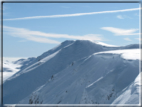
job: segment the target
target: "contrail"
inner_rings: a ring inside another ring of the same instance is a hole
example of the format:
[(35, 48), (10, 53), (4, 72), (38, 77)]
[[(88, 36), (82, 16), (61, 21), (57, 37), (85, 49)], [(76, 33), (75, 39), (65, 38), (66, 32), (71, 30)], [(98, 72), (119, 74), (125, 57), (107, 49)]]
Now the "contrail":
[(7, 19), (3, 19), (4, 21), (9, 20), (21, 20), (34, 19), (48, 18), (55, 18), (68, 17), (82, 16), (87, 15), (101, 14), (106, 13), (111, 13), (124, 12), (131, 11), (140, 10), (140, 8), (133, 8), (129, 9), (117, 10), (107, 11), (93, 12), (85, 13), (81, 13), (69, 14), (55, 15), (41, 16), (33, 16), (29, 17), (15, 18)]

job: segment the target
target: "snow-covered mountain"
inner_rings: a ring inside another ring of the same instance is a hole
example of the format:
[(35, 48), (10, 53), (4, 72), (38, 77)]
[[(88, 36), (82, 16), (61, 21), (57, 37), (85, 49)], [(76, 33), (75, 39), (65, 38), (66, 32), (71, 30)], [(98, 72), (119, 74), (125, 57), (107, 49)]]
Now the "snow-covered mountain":
[[(34, 103), (38, 104), (42, 103), (43, 104), (139, 104), (139, 95), (140, 81), (139, 70), (140, 52), (139, 45), (136, 44), (132, 45), (118, 47), (114, 46), (107, 45), (86, 40), (79, 40), (73, 41), (69, 40), (71, 41), (66, 41), (62, 43), (58, 46), (46, 52), (34, 59), (29, 62), (25, 62), (23, 67), (21, 67), (20, 71), (15, 74), (4, 82), (3, 88), (3, 96), (4, 104), (34, 104)], [(126, 95), (130, 97), (125, 100)]]

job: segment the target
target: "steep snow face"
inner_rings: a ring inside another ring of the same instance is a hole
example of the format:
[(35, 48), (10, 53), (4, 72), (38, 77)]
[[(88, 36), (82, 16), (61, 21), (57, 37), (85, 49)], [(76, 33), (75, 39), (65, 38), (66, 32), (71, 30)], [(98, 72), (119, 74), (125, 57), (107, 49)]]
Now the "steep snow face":
[[(24, 99), (19, 102), (19, 103), (24, 104), (31, 103), (56, 104), (107, 104), (111, 104), (119, 95), (119, 93), (122, 93), (124, 89), (130, 85), (135, 79), (136, 77), (139, 73), (139, 60), (136, 59), (128, 60), (122, 57), (123, 54), (119, 54), (124, 52), (125, 55), (126, 53), (122, 49), (121, 53), (119, 49), (119, 52), (115, 51), (100, 53), (91, 55), (87, 57), (74, 62), (60, 72), (54, 75), (48, 80), (47, 80), (45, 84), (41, 86), (30, 95)], [(137, 102), (133, 102), (133, 100), (135, 100), (139, 99), (139, 94), (136, 94), (134, 99), (130, 100), (132, 104), (139, 103), (137, 100)], [(128, 104), (128, 102), (119, 102), (119, 104)], [(139, 51), (134, 49), (133, 53), (138, 53)], [(127, 53), (131, 53), (131, 50), (127, 50)]]
[(82, 58), (92, 54), (96, 52), (104, 51), (103, 47), (100, 45), (98, 45), (88, 41), (84, 41), (76, 40), (78, 41), (73, 41), (73, 43), (71, 42), (72, 43), (68, 45), (68, 43), (63, 47), (58, 49), (51, 54), (50, 51), (49, 50), (46, 54), (49, 52), (50, 54), (46, 55), (48, 56), (40, 56), (37, 58), (29, 65), (23, 69), (7, 80), (6, 81), (3, 87), (4, 87), (4, 103), (18, 103), (18, 101), (23, 100), (21, 99), (27, 96), (31, 93), (38, 87), (44, 84), (45, 84), (46, 81), (51, 78), (51, 76), (61, 71), (74, 62), (72, 61), (78, 60)]
[(122, 92), (118, 94), (118, 97), (111, 103), (114, 104), (122, 104), (120, 103), (125, 104), (139, 104), (140, 98), (140, 87), (141, 89), (140, 85), (141, 73), (136, 77), (137, 78), (133, 81), (135, 82), (133, 82), (123, 90), (122, 91)]
[(49, 56), (50, 55), (64, 47), (69, 45), (70, 44), (74, 42), (75, 41), (69, 40), (66, 41), (62, 43), (58, 46), (44, 53), (38, 57), (37, 58), (33, 57), (27, 58), (22, 58), (15, 61), (16, 60), (9, 61), (9, 60), (8, 58), (4, 59), (3, 68), (3, 76), (4, 80), (2, 81), (6, 82), (4, 81), (10, 77), (15, 74), (16, 75), (17, 75), (17, 71), (19, 73), (18, 71), (22, 71), (22, 69), (24, 69), (30, 65), (33, 64), (42, 59), (45, 57)]
[[(123, 52), (103, 53), (95, 54), (99, 52), (119, 49), (126, 49), (126, 47), (110, 47), (104, 46), (85, 40), (79, 40), (75, 41), (66, 41), (61, 44), (57, 47), (46, 52), (32, 61), (28, 64), (24, 66), (21, 70), (11, 77), (4, 82), (3, 89), (3, 96), (4, 104), (27, 103), (35, 103), (58, 104), (69, 104), (90, 103), (110, 103), (114, 100), (114, 96), (112, 97), (111, 90), (116, 89), (113, 95), (118, 95), (116, 94), (119, 93), (133, 81), (138, 74), (139, 62), (137, 59), (128, 60), (122, 57)], [(102, 101), (98, 102), (97, 97), (99, 95), (95, 95), (96, 97), (91, 96), (94, 91), (92, 90), (99, 90), (99, 94), (104, 93), (104, 98)], [(100, 82), (106, 86), (106, 90), (102, 85), (95, 85)], [(127, 80), (126, 80), (128, 74), (133, 77)]]
[(75, 42), (72, 40), (67, 40), (61, 43), (61, 44), (54, 48), (48, 51), (37, 57), (38, 60), (40, 60), (58, 51), (63, 48), (72, 44), (73, 43)]

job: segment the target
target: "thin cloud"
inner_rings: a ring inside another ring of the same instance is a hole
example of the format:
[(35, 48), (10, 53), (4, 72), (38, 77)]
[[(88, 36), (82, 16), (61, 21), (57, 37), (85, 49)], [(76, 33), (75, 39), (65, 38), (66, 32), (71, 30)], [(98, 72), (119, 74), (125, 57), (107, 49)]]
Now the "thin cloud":
[(54, 38), (58, 38), (73, 39), (88, 40), (102, 41), (106, 40), (101, 36), (103, 35), (97, 34), (89, 34), (81, 36), (75, 35), (62, 34), (46, 33), (38, 31), (33, 31), (26, 29), (22, 28), (18, 28), (5, 26), (3, 27), (4, 29), (4, 33), (8, 33), (6, 34), (16, 37), (24, 38), (24, 39), (33, 41), (38, 42), (45, 43), (58, 44), (61, 42), (54, 40)]
[(134, 19), (132, 17), (125, 15), (124, 14), (124, 18)]
[(135, 32), (139, 30), (140, 29), (123, 29), (111, 27), (102, 27), (101, 29), (109, 31), (113, 33), (115, 34), (113, 35), (121, 36), (134, 35), (138, 35), (140, 34)]
[(129, 38), (124, 38), (124, 40), (129, 41), (133, 41)]
[(137, 13), (133, 14), (136, 16), (139, 16), (139, 14)]
[(28, 40), (19, 40), (21, 41), (17, 41), (20, 42), (26, 42)]
[(133, 18), (126, 15), (117, 15), (116, 17), (119, 19), (126, 19), (127, 18), (131, 19)]
[(121, 15), (117, 15), (117, 18), (119, 19), (123, 19), (125, 18)]
[(68, 17), (82, 16), (87, 15), (101, 14), (108, 13), (114, 13), (121, 12), (134, 11), (141, 9), (139, 8), (133, 8), (129, 9), (117, 10), (105, 11), (95, 12), (81, 13), (69, 14), (55, 15), (41, 16), (36, 16), (26, 17), (18, 18), (4, 19), (5, 21), (8, 20), (21, 20), (34, 19), (48, 18), (55, 18)]
[(142, 41), (142, 38), (134, 38), (140, 41)]
[(23, 38), (27, 40), (29, 40), (42, 43), (48, 43), (55, 44), (59, 44), (60, 42), (46, 38), (38, 36), (35, 34), (33, 33), (35, 32), (25, 29), (21, 28), (17, 28), (13, 27), (3, 26), (4, 32), (5, 33), (14, 37), (18, 37)]

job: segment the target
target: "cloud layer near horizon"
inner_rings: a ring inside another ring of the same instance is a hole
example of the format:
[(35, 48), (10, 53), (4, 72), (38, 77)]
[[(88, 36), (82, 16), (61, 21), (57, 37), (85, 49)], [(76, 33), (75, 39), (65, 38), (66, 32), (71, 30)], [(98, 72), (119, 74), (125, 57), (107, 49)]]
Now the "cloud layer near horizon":
[(140, 10), (140, 8), (133, 8), (129, 9), (117, 10), (106, 11), (92, 12), (84, 13), (80, 13), (68, 14), (54, 15), (40, 16), (33, 16), (29, 17), (15, 18), (7, 19), (3, 19), (4, 21), (9, 20), (21, 20), (34, 19), (48, 18), (54, 18), (67, 17), (81, 16), (86, 15), (102, 14), (107, 13), (111, 13), (124, 12), (131, 11)]

